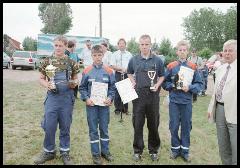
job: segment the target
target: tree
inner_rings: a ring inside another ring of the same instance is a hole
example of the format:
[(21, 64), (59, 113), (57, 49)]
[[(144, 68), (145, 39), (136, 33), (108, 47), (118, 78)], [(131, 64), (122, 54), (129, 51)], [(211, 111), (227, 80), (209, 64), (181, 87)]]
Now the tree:
[(236, 5), (235, 7), (231, 7), (225, 15), (222, 12), (213, 10), (212, 8), (202, 8), (198, 11), (196, 10), (192, 11), (190, 15), (188, 17), (184, 18), (184, 21), (182, 25), (184, 28), (184, 32), (185, 38), (189, 40), (192, 46), (198, 50), (200, 50), (206, 47), (213, 51), (221, 51), (222, 49), (223, 43), (229, 39), (232, 38), (236, 39), (237, 35), (237, 12)]
[(140, 52), (139, 48), (139, 44), (137, 43), (135, 39), (136, 39), (135, 36), (134, 38), (130, 38), (132, 39), (128, 42), (127, 43), (127, 50), (133, 55), (135, 55), (139, 53)]
[(9, 38), (7, 34), (4, 34), (3, 37), (3, 51), (8, 54), (9, 40)]
[(226, 15), (225, 13), (224, 29), (224, 33), (225, 41), (229, 40), (230, 39), (237, 39), (237, 6), (232, 6), (232, 8), (231, 6), (229, 10), (228, 8)]
[(24, 38), (22, 45), (25, 51), (37, 51), (37, 40), (34, 39), (30, 37), (25, 37), (27, 38)]
[(72, 11), (70, 5), (67, 3), (41, 3), (38, 8), (39, 10), (39, 16), (43, 23), (44, 23), (44, 27), (41, 30), (41, 32), (45, 33), (56, 34), (64, 34), (68, 32), (72, 26)]
[(171, 42), (168, 38), (163, 38), (161, 41), (159, 49), (160, 53), (165, 56), (171, 56), (172, 55), (171, 51), (172, 47)]

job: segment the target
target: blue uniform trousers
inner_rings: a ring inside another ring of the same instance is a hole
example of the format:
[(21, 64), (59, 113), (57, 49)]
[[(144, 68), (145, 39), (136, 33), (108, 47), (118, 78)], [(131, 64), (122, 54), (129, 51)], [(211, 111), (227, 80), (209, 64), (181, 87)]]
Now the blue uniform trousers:
[[(192, 105), (191, 103), (187, 104), (181, 104), (175, 103), (170, 101), (169, 106), (169, 119), (170, 119), (169, 123), (169, 127), (171, 134), (171, 148), (172, 152), (175, 152), (179, 154), (184, 154), (184, 155), (189, 153), (190, 139), (190, 132), (192, 128)], [(180, 138), (178, 134), (179, 127), (181, 124), (181, 129)]]
[[(44, 145), (44, 151), (49, 152), (54, 152), (55, 150), (55, 136), (58, 123), (59, 123), (60, 135), (59, 134), (60, 144), (60, 153), (65, 152), (70, 150), (70, 126), (72, 122), (72, 116), (73, 108), (75, 100), (74, 95), (74, 91), (68, 87), (67, 83), (65, 81), (65, 85), (64, 83), (57, 85), (57, 88), (58, 92), (54, 93), (50, 91), (48, 91), (46, 98), (44, 102), (45, 113), (41, 125), (45, 132)], [(66, 76), (65, 72), (61, 72), (56, 74), (56, 77), (55, 82), (60, 81), (58, 80), (65, 79), (66, 81)]]
[[(87, 116), (87, 120), (89, 128), (89, 134), (91, 147), (91, 151), (92, 155), (98, 155), (100, 154), (99, 143), (99, 133), (100, 130), (100, 139), (101, 153), (106, 154), (109, 152), (109, 138), (108, 134), (109, 114), (109, 107), (107, 106), (99, 106), (95, 105), (97, 106), (86, 106)], [(99, 126), (99, 130), (98, 132), (98, 125)]]

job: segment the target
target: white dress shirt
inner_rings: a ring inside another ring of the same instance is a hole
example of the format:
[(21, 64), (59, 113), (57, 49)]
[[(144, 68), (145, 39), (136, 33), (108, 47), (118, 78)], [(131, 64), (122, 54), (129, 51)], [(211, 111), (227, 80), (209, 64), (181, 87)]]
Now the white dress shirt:
[(133, 55), (129, 52), (125, 50), (126, 51), (122, 51), (118, 50), (119, 51), (114, 52), (111, 57), (111, 65), (112, 65), (126, 69), (127, 69), (128, 65), (129, 62), (132, 56)]

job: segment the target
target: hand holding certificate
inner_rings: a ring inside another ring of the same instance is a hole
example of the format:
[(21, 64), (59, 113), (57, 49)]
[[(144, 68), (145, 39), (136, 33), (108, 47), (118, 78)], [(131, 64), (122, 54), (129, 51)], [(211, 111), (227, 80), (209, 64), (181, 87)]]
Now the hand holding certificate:
[(129, 78), (128, 78), (126, 79), (125, 79), (116, 83), (115, 84), (119, 94), (123, 102), (123, 104), (125, 104), (137, 98), (138, 98), (138, 96), (135, 90), (134, 89), (132, 84)]
[(103, 102), (106, 102), (107, 98), (108, 84), (106, 83), (96, 82), (92, 82), (91, 93), (90, 99), (93, 101), (94, 105), (105, 106), (107, 105)]

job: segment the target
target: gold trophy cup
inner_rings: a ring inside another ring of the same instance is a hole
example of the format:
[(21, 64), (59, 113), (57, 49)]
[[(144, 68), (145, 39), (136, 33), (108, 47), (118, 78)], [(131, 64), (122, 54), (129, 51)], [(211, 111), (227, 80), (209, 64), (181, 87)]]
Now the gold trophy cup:
[(154, 90), (155, 89), (154, 84), (154, 80), (156, 73), (156, 71), (148, 71), (148, 76), (151, 80), (150, 90)]
[(49, 65), (45, 68), (46, 75), (49, 77), (50, 81), (49, 80), (51, 87), (51, 92), (52, 90), (55, 94), (57, 92), (56, 83), (55, 85), (54, 78), (56, 70), (57, 67), (56, 67), (51, 64)]

